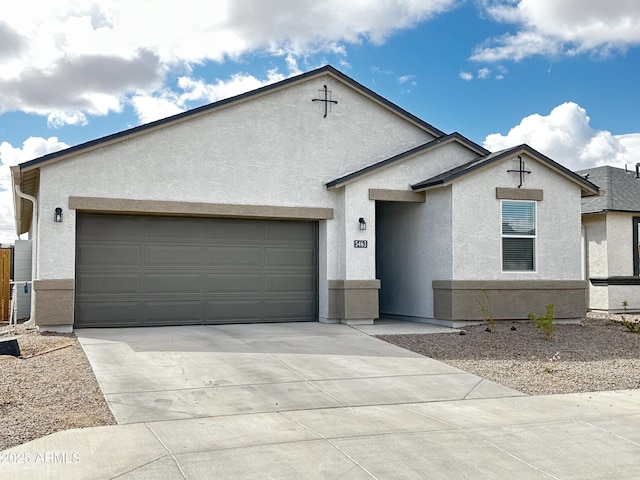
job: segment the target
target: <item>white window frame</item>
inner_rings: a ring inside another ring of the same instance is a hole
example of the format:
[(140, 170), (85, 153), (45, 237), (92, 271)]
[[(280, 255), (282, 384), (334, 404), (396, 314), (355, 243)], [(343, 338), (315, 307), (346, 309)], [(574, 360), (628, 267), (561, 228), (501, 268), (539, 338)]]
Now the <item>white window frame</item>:
[[(537, 202), (532, 200), (520, 200), (502, 199), (500, 205), (500, 264), (502, 273), (510, 274), (511, 273), (537, 273), (538, 269), (538, 218), (537, 220), (538, 209)], [(504, 202), (515, 203), (522, 203), (533, 204), (534, 235), (511, 235), (503, 233), (503, 214)], [(506, 238), (528, 238), (533, 239), (533, 270), (504, 270), (504, 252), (503, 239)]]

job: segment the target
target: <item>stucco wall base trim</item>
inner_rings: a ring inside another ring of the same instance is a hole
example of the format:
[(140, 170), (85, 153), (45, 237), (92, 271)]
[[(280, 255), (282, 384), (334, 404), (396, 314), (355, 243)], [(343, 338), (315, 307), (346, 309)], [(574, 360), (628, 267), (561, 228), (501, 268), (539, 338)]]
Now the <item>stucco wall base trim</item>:
[(73, 325), (74, 319), (74, 303), (75, 279), (50, 279), (48, 280), (35, 280), (33, 283), (33, 293), (35, 296), (35, 314), (36, 324), (47, 330), (47, 327)]
[(379, 305), (378, 292), (380, 288), (380, 280), (375, 279), (373, 280), (329, 280), (328, 285), (329, 292), (328, 299), (328, 321), (336, 320), (348, 324), (363, 320), (368, 321), (365, 323), (370, 323), (379, 316)]
[(451, 328), (460, 328), (466, 326), (483, 324), (485, 321), (475, 321), (471, 320), (459, 321), (444, 320), (435, 318), (412, 316), (385, 313), (381, 311), (380, 315), (380, 319), (389, 320), (395, 320), (409, 322), (428, 324)]
[(540, 316), (545, 313), (547, 304), (554, 304), (554, 314), (557, 319), (582, 319), (586, 313), (586, 281), (557, 281), (551, 280), (529, 281), (455, 281), (437, 280), (432, 282), (434, 297), (434, 317), (447, 321), (486, 320), (479, 306), (483, 305), (490, 308), (492, 317), (497, 320), (526, 320), (530, 312)]
[(332, 219), (334, 215), (333, 208), (301, 207), (257, 205), (219, 204), (192, 202), (160, 201), (152, 200), (138, 200), (118, 198), (80, 197), (70, 196), (69, 201), (69, 208), (89, 212), (102, 213), (121, 213), (156, 215), (197, 216), (223, 216), (227, 217), (305, 220), (323, 220)]

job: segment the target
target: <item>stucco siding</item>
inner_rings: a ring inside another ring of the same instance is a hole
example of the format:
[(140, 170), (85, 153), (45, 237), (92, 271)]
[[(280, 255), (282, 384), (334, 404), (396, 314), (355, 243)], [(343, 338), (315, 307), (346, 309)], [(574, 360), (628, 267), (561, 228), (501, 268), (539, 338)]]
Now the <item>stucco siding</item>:
[(588, 266), (587, 273), (588, 277), (598, 277), (603, 278), (608, 276), (608, 263), (606, 221), (606, 217), (603, 213), (599, 215), (591, 215), (583, 217), (583, 224), (585, 228), (585, 237), (587, 253), (587, 260)]
[(592, 310), (608, 310), (609, 306), (609, 291), (607, 286), (593, 285), (589, 278), (606, 278), (608, 275), (608, 263), (606, 223), (606, 217), (604, 214), (583, 216), (582, 220), (584, 229), (585, 240), (586, 270), (586, 279), (588, 282), (588, 308)]
[(606, 217), (607, 257), (608, 271), (608, 276), (633, 276), (633, 214), (611, 212), (607, 212)]
[(378, 258), (378, 275), (381, 281), (380, 302), (380, 313), (412, 317), (433, 318), (433, 291), (431, 287), (432, 281), (439, 278), (449, 278), (452, 272), (451, 245), (451, 188), (443, 188), (427, 194), (425, 203), (411, 203), (377, 202), (378, 234), (377, 254)]
[[(633, 217), (638, 215), (630, 213), (607, 212), (606, 219), (607, 252), (608, 270), (608, 277), (633, 277)], [(627, 309), (633, 311), (640, 311), (640, 285), (608, 285), (608, 310), (613, 311), (623, 311), (623, 301), (628, 303)]]
[(524, 155), (527, 169), (533, 172), (525, 176), (525, 183), (522, 188), (543, 190), (543, 200), (537, 202), (536, 239), (536, 272), (502, 272), (501, 249), (501, 201), (496, 198), (496, 187), (518, 187), (519, 175), (506, 170), (517, 168), (517, 161), (506, 161), (486, 168), (472, 175), (462, 178), (453, 185), (453, 257), (454, 261), (453, 280), (578, 280), (582, 279), (581, 255), (580, 188), (541, 163)]
[[(41, 214), (39, 270), (40, 278), (74, 278), (75, 214), (67, 208), (69, 196), (143, 199), (193, 202), (227, 203), (247, 205), (302, 206), (340, 209), (344, 200), (338, 192), (325, 190), (325, 182), (428, 141), (434, 137), (331, 77), (327, 76), (281, 90), (164, 128), (160, 129), (50, 165), (41, 170)], [(339, 102), (325, 119), (319, 102), (312, 102), (325, 83), (333, 93), (333, 98)], [(327, 244), (345, 235), (338, 220), (327, 224)], [(62, 224), (53, 224), (53, 209), (63, 207), (65, 218)], [(329, 278), (340, 278), (335, 262), (329, 258), (327, 265)]]

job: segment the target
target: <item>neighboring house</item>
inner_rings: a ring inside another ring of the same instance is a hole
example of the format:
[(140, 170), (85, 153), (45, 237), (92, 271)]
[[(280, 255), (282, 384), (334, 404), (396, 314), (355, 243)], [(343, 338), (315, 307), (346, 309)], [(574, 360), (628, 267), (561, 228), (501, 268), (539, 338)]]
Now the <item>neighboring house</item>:
[[(381, 316), (449, 324), (482, 319), (480, 303), (489, 301), (495, 319), (521, 319), (553, 302), (559, 319), (584, 316), (586, 282), (582, 279), (580, 205), (582, 196), (598, 194), (595, 185), (525, 145), (494, 154), (457, 133), (446, 134), (329, 66), (229, 99), (38, 158), (12, 168), (18, 233), (29, 232), (35, 246), (35, 321), (43, 328), (63, 330), (75, 327), (293, 321), (370, 322)], [(38, 197), (35, 215), (28, 195)]]
[(640, 311), (640, 239), (639, 235), (640, 215), (640, 175), (637, 170), (631, 171), (609, 166), (603, 166), (577, 172), (600, 187), (601, 191), (599, 196), (584, 198), (582, 206), (583, 222), (583, 233), (585, 248), (585, 272), (589, 283), (588, 298), (589, 310), (614, 313), (624, 311), (623, 302), (627, 302), (629, 311)]

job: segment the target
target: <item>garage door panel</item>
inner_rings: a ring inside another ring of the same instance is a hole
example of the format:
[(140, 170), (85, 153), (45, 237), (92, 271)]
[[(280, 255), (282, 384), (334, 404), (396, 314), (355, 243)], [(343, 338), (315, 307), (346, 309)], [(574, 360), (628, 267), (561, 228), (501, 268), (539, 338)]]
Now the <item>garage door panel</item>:
[(272, 321), (301, 321), (315, 314), (316, 305), (315, 300), (310, 298), (306, 299), (274, 300), (265, 301), (264, 312), (265, 319)]
[(98, 295), (121, 294), (126, 294), (139, 291), (140, 287), (140, 275), (135, 273), (129, 274), (108, 273), (96, 274), (87, 273), (85, 274), (78, 274), (76, 280), (76, 290), (86, 295)]
[(188, 301), (169, 300), (165, 301), (150, 301), (144, 302), (143, 309), (143, 323), (151, 325), (189, 324), (198, 324), (202, 323), (202, 302), (198, 300)]
[(117, 267), (135, 265), (139, 265), (142, 263), (141, 248), (137, 245), (119, 245), (97, 244), (88, 244), (77, 247), (77, 262), (84, 266), (94, 265), (99, 266), (110, 266)]
[(213, 294), (218, 293), (227, 293), (225, 294), (237, 293), (247, 295), (260, 293), (262, 289), (262, 275), (255, 273), (223, 273), (219, 274), (208, 275), (207, 280), (207, 291)]
[(251, 322), (259, 322), (263, 317), (263, 313), (262, 302), (254, 299), (226, 299), (222, 300), (212, 300), (206, 303), (206, 319), (207, 323)]
[(77, 214), (76, 293), (75, 322), (78, 327), (94, 326), (208, 324), (275, 321), (317, 321), (317, 224), (313, 222), (200, 218), (181, 218), (88, 214)]
[(203, 274), (154, 273), (148, 273), (144, 275), (144, 292), (148, 294), (201, 294), (203, 286)]
[(305, 243), (314, 241), (316, 235), (314, 225), (313, 223), (305, 222), (272, 221), (266, 224), (265, 234), (266, 236), (265, 240), (268, 244), (270, 241), (293, 243), (300, 242)]
[(272, 293), (301, 293), (314, 291), (316, 282), (315, 276), (311, 274), (265, 274), (265, 291)]
[(115, 216), (107, 222), (104, 221), (104, 215), (96, 214), (82, 214), (82, 222), (78, 222), (77, 227), (77, 234), (83, 238), (88, 240), (95, 239), (103, 241), (109, 239), (136, 239), (141, 238), (143, 230), (143, 226), (136, 217), (126, 216)]
[(282, 266), (309, 269), (314, 263), (316, 253), (313, 248), (298, 248), (276, 247), (265, 247), (265, 266), (270, 267), (277, 267)]
[(208, 247), (208, 260), (207, 264), (210, 266), (249, 266), (258, 267), (262, 264), (263, 254), (263, 248), (256, 246), (245, 246), (241, 247), (225, 245)]
[(146, 265), (151, 266), (201, 266), (203, 263), (204, 251), (204, 247), (200, 246), (164, 245), (153, 245), (144, 247), (144, 261)]
[(75, 316), (82, 319), (82, 323), (92, 326), (114, 326), (136, 324), (140, 316), (140, 306), (138, 301), (133, 302), (120, 301), (116, 302), (93, 302), (76, 304)]
[(262, 223), (236, 219), (216, 219), (215, 221), (208, 224), (208, 238), (212, 240), (229, 240), (244, 243), (262, 243), (264, 239), (264, 226)]
[(156, 241), (161, 241), (169, 240), (184, 243), (202, 242), (206, 237), (206, 225), (201, 222), (193, 222), (194, 218), (184, 217), (147, 217), (144, 223), (144, 232), (145, 240)]

